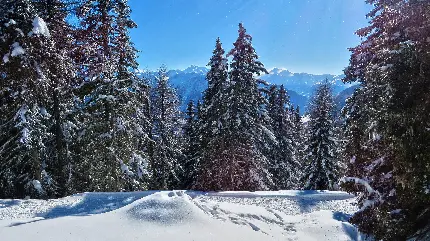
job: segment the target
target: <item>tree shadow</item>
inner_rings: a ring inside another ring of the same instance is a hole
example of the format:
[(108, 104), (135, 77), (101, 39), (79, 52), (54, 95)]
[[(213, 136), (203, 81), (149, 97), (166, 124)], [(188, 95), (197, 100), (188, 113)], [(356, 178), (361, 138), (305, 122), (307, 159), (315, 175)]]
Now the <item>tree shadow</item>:
[(134, 192), (112, 193), (89, 193), (77, 194), (73, 196), (82, 196), (82, 200), (78, 203), (74, 205), (57, 206), (45, 212), (36, 214), (34, 217), (39, 217), (43, 219), (34, 220), (26, 222), (19, 222), (11, 224), (7, 227), (13, 227), (45, 220), (59, 218), (67, 216), (86, 216), (105, 213), (121, 208), (137, 200), (142, 198), (153, 194), (160, 191), (144, 191), (140, 192)]
[(351, 217), (352, 215), (345, 213), (337, 211), (335, 212), (333, 212), (333, 219), (337, 220), (338, 221), (344, 222), (348, 222), (348, 221)]
[(295, 200), (300, 209), (301, 212), (312, 212), (315, 206), (322, 202), (332, 201), (339, 200), (343, 200), (353, 197), (349, 194), (345, 193), (334, 193), (329, 191), (323, 190), (302, 190), (297, 192), (296, 196), (291, 197), (289, 198)]
[(341, 212), (334, 212), (333, 215), (333, 219), (337, 220), (342, 222), (342, 228), (345, 234), (347, 234), (351, 241), (370, 241), (374, 240), (373, 238), (358, 231), (356, 227), (349, 223), (348, 222), (352, 215)]
[(348, 223), (342, 223), (342, 228), (344, 232), (348, 235), (351, 240), (356, 241), (361, 240), (360, 238), (360, 234), (356, 228), (352, 225)]
[(22, 202), (19, 200), (11, 199), (13, 200), (0, 200), (0, 209), (2, 208), (6, 208), (16, 205), (18, 205)]

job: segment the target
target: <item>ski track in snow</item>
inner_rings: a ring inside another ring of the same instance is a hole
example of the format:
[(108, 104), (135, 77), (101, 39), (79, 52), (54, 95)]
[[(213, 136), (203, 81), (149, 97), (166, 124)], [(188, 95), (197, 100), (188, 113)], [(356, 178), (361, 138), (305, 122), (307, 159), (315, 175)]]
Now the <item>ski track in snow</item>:
[[(350, 216), (358, 209), (354, 206), (355, 200), (350, 198), (347, 199), (336, 197), (332, 201), (330, 197), (315, 197), (308, 195), (304, 197), (296, 196), (273, 197), (269, 196), (243, 197), (234, 197), (234, 194), (230, 196), (218, 196), (214, 195), (206, 195), (198, 196), (193, 200), (196, 205), (206, 213), (217, 219), (224, 221), (229, 221), (235, 224), (248, 226), (254, 230), (270, 235), (271, 229), (260, 227), (263, 224), (278, 226), (282, 228), (284, 236), (289, 236), (289, 240), (299, 240), (299, 238), (294, 236), (297, 230), (298, 223), (308, 225), (311, 218), (312, 224), (318, 226), (321, 220), (313, 219), (309, 213), (329, 211), (333, 212), (333, 218), (339, 221), (346, 222)], [(255, 206), (252, 208), (247, 208), (250, 212), (240, 207)], [(350, 236), (357, 236), (359, 240), (358, 233)], [(300, 217), (304, 214), (304, 218)], [(355, 238), (351, 237), (351, 241)], [(255, 213), (261, 213), (260, 215)]]
[(167, 230), (169, 226), (198, 220), (205, 222), (206, 217), (219, 222), (234, 225), (260, 233), (266, 236), (268, 240), (362, 240), (359, 234), (354, 227), (347, 223), (348, 218), (356, 211), (355, 200), (352, 196), (342, 192), (314, 191), (245, 192), (217, 192), (210, 193), (187, 191), (147, 191), (143, 192), (121, 193), (89, 193), (77, 194), (66, 198), (46, 200), (0, 200), (0, 230), (35, 223), (40, 221), (65, 217), (71, 217), (100, 216), (96, 214), (109, 215), (120, 212), (130, 220), (137, 222), (148, 222), (152, 224), (163, 225)]

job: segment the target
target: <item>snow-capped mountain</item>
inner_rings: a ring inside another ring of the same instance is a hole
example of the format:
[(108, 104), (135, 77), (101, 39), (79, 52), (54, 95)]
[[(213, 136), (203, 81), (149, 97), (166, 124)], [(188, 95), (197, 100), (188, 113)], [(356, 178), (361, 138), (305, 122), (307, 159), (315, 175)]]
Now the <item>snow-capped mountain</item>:
[(359, 85), (357, 84), (345, 89), (336, 95), (334, 100), (337, 107), (337, 111), (339, 111), (339, 113), (344, 106), (345, 106), (346, 102), (347, 99), (353, 95), (354, 91), (358, 88), (359, 88)]
[[(276, 68), (269, 70), (269, 74), (263, 74), (260, 78), (266, 81), (270, 84), (274, 84), (279, 85), (283, 84), (288, 91), (292, 104), (300, 106), (301, 113), (305, 111), (308, 100), (317, 84), (326, 79), (327, 79), (333, 83), (334, 93), (336, 95), (342, 91), (353, 85), (354, 84), (344, 84), (341, 80), (343, 76), (326, 74), (318, 75), (303, 73), (293, 73), (285, 69), (279, 68)], [(171, 83), (177, 90), (181, 100), (183, 109), (190, 100), (196, 101), (202, 98), (202, 93), (207, 87), (207, 82), (205, 78), (208, 71), (207, 67), (201, 67), (193, 65), (183, 70), (169, 70), (168, 74)], [(143, 72), (141, 75), (151, 78), (155, 76), (157, 72)]]
[(337, 75), (325, 74), (317, 75), (305, 73), (293, 73), (285, 69), (279, 68), (274, 68), (269, 70), (269, 74), (266, 74), (260, 77), (273, 85), (274, 84), (280, 85), (283, 84), (287, 89), (292, 90), (303, 96), (310, 97), (316, 85), (318, 85), (322, 81), (326, 79), (333, 84), (334, 95), (355, 84), (344, 84), (342, 81), (343, 75)]

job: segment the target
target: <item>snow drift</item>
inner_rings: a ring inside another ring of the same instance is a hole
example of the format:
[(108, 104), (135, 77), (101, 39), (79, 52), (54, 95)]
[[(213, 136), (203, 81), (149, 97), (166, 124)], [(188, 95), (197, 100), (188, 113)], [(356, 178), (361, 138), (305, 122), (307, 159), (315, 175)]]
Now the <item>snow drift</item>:
[(354, 199), (344, 192), (312, 191), (246, 192), (226, 192), (210, 193), (183, 191), (148, 191), (129, 193), (86, 193), (55, 200), (0, 200), (0, 232), (3, 240), (138, 240), (298, 240), (360, 240), (360, 236), (354, 228), (346, 222), (348, 218), (356, 209), (353, 205)]

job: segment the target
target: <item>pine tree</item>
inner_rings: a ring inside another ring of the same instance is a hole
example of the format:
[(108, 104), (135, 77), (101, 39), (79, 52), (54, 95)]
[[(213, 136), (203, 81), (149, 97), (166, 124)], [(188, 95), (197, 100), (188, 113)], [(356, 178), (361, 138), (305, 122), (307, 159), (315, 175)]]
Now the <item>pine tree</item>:
[(202, 134), (205, 135), (201, 146), (206, 146), (212, 137), (221, 133), (223, 129), (226, 125), (226, 121), (224, 115), (227, 109), (226, 96), (226, 89), (228, 85), (228, 61), (225, 57), (225, 52), (218, 37), (216, 41), (216, 46), (213, 52), (213, 54), (208, 65), (210, 69), (207, 74), (206, 78), (208, 82), (208, 87), (204, 93), (201, 117), (202, 121)]
[(183, 171), (181, 183), (181, 188), (186, 189), (190, 189), (196, 180), (197, 174), (197, 169), (199, 164), (200, 156), (200, 146), (198, 122), (197, 111), (193, 101), (190, 101), (187, 106), (186, 113), (185, 124), (183, 128), (184, 144), (184, 159), (182, 167)]
[(300, 181), (303, 175), (303, 163), (305, 148), (305, 139), (306, 141), (305, 133), (305, 129), (304, 125), (302, 121), (302, 117), (300, 114), (300, 107), (296, 105), (296, 109), (292, 108), (291, 110), (293, 122), (293, 138), (294, 142), (293, 143), (295, 146), (295, 155), (296, 159), (299, 163), (299, 167), (296, 171), (296, 172), (297, 177)]
[(152, 159), (150, 163), (152, 171), (152, 180), (151, 189), (171, 189), (179, 186), (180, 182), (180, 172), (181, 168), (179, 164), (180, 161), (183, 156), (180, 138), (181, 128), (181, 114), (179, 110), (179, 100), (174, 89), (170, 86), (166, 68), (163, 65), (159, 70), (156, 80), (156, 85), (153, 90), (152, 99), (152, 103), (153, 126), (152, 135), (154, 143), (154, 151)]
[(52, 106), (53, 98), (51, 94), (53, 90), (52, 86), (63, 85), (64, 80), (68, 77), (68, 71), (62, 63), (64, 57), (53, 39), (45, 21), (39, 17), (31, 1), (4, 1), (0, 9), (1, 15), (1, 23), (0, 32), (2, 36), (1, 48), (4, 55), (2, 59), (1, 70), (2, 75), (1, 88), (1, 107), (2, 118), (1, 122), (0, 155), (2, 195), (13, 197), (22, 197), (28, 195), (35, 197), (43, 197), (56, 195), (56, 188), (51, 176), (50, 161), (51, 152), (48, 144), (53, 136), (51, 129)]
[(226, 162), (224, 165), (223, 173), (219, 176), (220, 180), (219, 188), (224, 190), (228, 189), (247, 190), (265, 189), (272, 184), (270, 176), (267, 170), (267, 159), (259, 148), (258, 141), (262, 134), (273, 134), (262, 125), (260, 113), (264, 112), (262, 104), (262, 97), (258, 87), (259, 82), (255, 76), (261, 73), (267, 73), (262, 63), (258, 61), (258, 57), (252, 45), (252, 37), (247, 32), (240, 22), (238, 31), (239, 35), (232, 50), (226, 55), (232, 57), (229, 74), (230, 84), (227, 89), (229, 108), (226, 114), (228, 120), (227, 127), (227, 134), (228, 138), (219, 146), (222, 151), (223, 158)]
[(128, 30), (137, 26), (130, 19), (130, 10), (125, 0), (106, 0), (92, 1), (88, 0), (82, 2), (78, 9), (78, 16), (81, 21), (77, 37), (78, 42), (76, 59), (82, 66), (79, 73), (82, 83), (78, 92), (82, 100), (82, 111), (80, 115), (81, 129), (78, 145), (83, 146), (79, 151), (79, 161), (75, 164), (76, 168), (75, 182), (79, 190), (102, 191), (136, 190), (144, 187), (144, 183), (140, 183), (145, 169), (147, 157), (143, 150), (142, 143), (147, 142), (148, 137), (146, 132), (148, 121), (139, 118), (149, 118), (145, 114), (146, 104), (139, 101), (147, 99), (148, 91), (146, 87), (140, 83), (134, 73), (137, 67), (136, 60), (136, 51), (128, 36)]
[(307, 128), (308, 136), (305, 160), (304, 183), (304, 189), (317, 190), (333, 190), (337, 189), (337, 184), (339, 180), (339, 163), (337, 153), (338, 151), (337, 142), (334, 138), (334, 124), (333, 113), (334, 107), (331, 86), (329, 82), (326, 79), (317, 89), (311, 101), (309, 109), (310, 118), (309, 125)]
[(195, 188), (209, 190), (220, 189), (221, 187), (217, 185), (218, 177), (214, 178), (214, 173), (222, 173), (223, 165), (225, 165), (226, 160), (220, 158), (222, 143), (226, 141), (227, 137), (227, 119), (225, 114), (228, 107), (227, 97), (228, 77), (228, 63), (225, 57), (225, 53), (219, 38), (216, 39), (216, 45), (208, 65), (210, 69), (206, 77), (208, 84), (208, 88), (204, 91), (203, 102), (201, 106), (199, 115), (199, 123), (200, 147), (202, 151), (202, 158), (201, 163), (198, 167), (198, 182), (195, 183)]
[(271, 172), (277, 189), (293, 189), (298, 187), (299, 179), (300, 178), (298, 172), (300, 168), (297, 151), (299, 147), (296, 145), (297, 141), (294, 136), (295, 128), (294, 120), (295, 116), (293, 112), (291, 112), (291, 105), (289, 101), (289, 97), (283, 85), (281, 85), (279, 89), (275, 86), (272, 87), (270, 92), (268, 110), (272, 123), (271, 123), (277, 143), (276, 147), (271, 150), (273, 157), (273, 161), (270, 166)]
[(72, 141), (71, 134), (75, 134), (73, 130), (74, 125), (70, 110), (73, 109), (73, 92), (71, 91), (74, 79), (76, 69), (73, 64), (70, 54), (73, 40), (71, 37), (72, 27), (67, 23), (66, 19), (70, 12), (66, 3), (58, 0), (34, 0), (33, 3), (39, 16), (44, 19), (52, 40), (55, 45), (49, 51), (51, 58), (48, 66), (52, 83), (49, 87), (50, 100), (47, 106), (47, 110), (50, 114), (48, 130), (50, 131), (52, 138), (48, 140), (46, 144), (49, 155), (47, 156), (45, 172), (51, 174), (44, 177), (45, 189), (50, 189), (51, 196), (63, 196), (72, 193), (71, 186), (71, 164), (72, 156), (69, 148)]
[(367, 16), (371, 18), (370, 25), (356, 32), (363, 40), (359, 46), (351, 49), (352, 53), (349, 66), (345, 71), (346, 76), (345, 81), (360, 81), (360, 87), (349, 101), (344, 113), (347, 118), (347, 143), (346, 154), (350, 160), (347, 171), (348, 177), (344, 186), (349, 192), (360, 193), (359, 200), (360, 211), (353, 216), (350, 221), (357, 226), (361, 232), (374, 235), (376, 239), (393, 240), (405, 240), (411, 237), (424, 240), (430, 236), (430, 178), (430, 158), (428, 144), (430, 137), (429, 132), (425, 131), (429, 122), (429, 67), (429, 42), (427, 37), (430, 29), (429, 1), (399, 1), (374, 0), (369, 2), (374, 8)]

